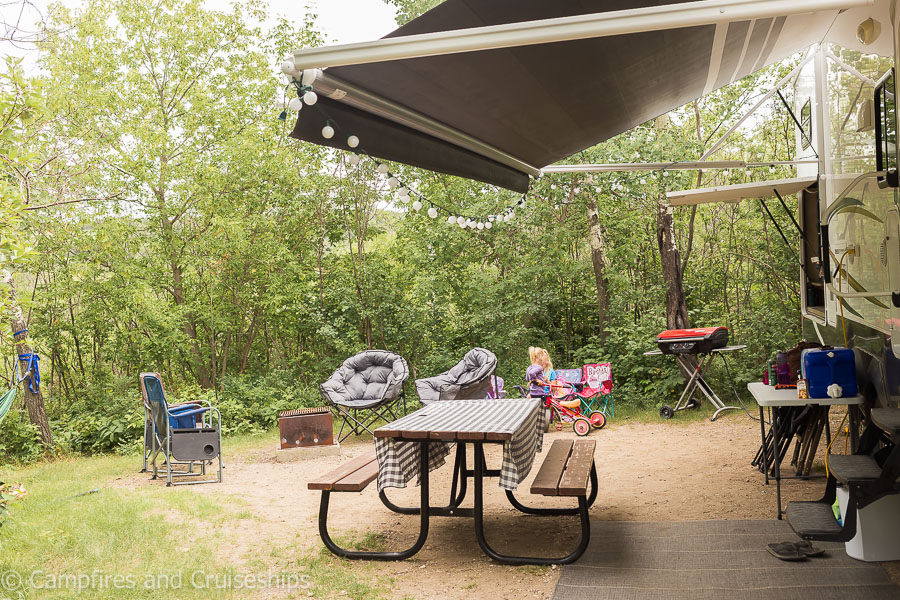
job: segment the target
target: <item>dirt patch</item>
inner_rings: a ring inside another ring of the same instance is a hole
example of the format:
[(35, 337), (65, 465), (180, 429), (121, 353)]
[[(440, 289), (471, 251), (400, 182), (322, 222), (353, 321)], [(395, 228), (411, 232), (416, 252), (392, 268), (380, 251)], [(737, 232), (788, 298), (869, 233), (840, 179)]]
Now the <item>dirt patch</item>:
[[(605, 520), (654, 521), (714, 519), (769, 519), (775, 517), (775, 485), (765, 485), (762, 474), (749, 465), (760, 443), (759, 424), (739, 413), (720, 418), (717, 422), (616, 424), (590, 435), (597, 441), (596, 459), (600, 492), (591, 512), (592, 518)], [(237, 563), (263, 560), (278, 548), (276, 562), (284, 562), (320, 551), (317, 522), (320, 494), (306, 489), (306, 481), (372, 448), (370, 440), (357, 440), (343, 446), (342, 456), (281, 464), (273, 461), (275, 438), (271, 446), (228, 457), (223, 484), (188, 487), (198, 494), (230, 494), (242, 498), (242, 508), (251, 511), (256, 517), (222, 525), (235, 544), (221, 552)], [(432, 518), (427, 546), (411, 560), (394, 563), (360, 563), (347, 561), (347, 567), (363, 577), (391, 580), (392, 597), (476, 600), (550, 598), (559, 572), (556, 568), (510, 567), (495, 564), (482, 554), (475, 540), (470, 518)], [(568, 552), (578, 533), (577, 518), (527, 517), (511, 508), (495, 480), (486, 483), (487, 534), (492, 544), (501, 550), (560, 555)], [(407, 548), (418, 532), (418, 517), (393, 514), (382, 505), (373, 484), (362, 493), (333, 494), (328, 526), (334, 535), (362, 537), (367, 532), (383, 534), (386, 548)], [(823, 490), (823, 481), (783, 481), (783, 500), (818, 498)], [(449, 492), (452, 462), (432, 475), (432, 505), (445, 505)], [(415, 505), (419, 488), (388, 491), (396, 504)], [(527, 495), (530, 479), (522, 487), (520, 496), (535, 505), (551, 505), (553, 500)], [(487, 447), (489, 465), (499, 465), (499, 447)], [(545, 449), (556, 439), (574, 435), (569, 431), (546, 434)], [(464, 505), (471, 506), (471, 493)], [(129, 486), (138, 480), (120, 482)]]

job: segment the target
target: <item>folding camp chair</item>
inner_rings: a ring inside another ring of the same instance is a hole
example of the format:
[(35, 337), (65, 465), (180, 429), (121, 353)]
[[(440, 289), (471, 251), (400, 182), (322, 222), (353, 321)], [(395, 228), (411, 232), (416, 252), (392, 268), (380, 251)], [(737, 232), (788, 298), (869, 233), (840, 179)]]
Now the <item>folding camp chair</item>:
[(491, 385), (487, 397), (489, 399), (501, 399), (507, 397), (507, 393), (504, 388), (504, 379), (493, 374), (490, 378)]
[(478, 399), (487, 398), (491, 392), (492, 384), (491, 376), (496, 369), (497, 359), (493, 353), (483, 348), (474, 348), (465, 355), (463, 359), (449, 370), (436, 376), (416, 380), (415, 385), (420, 401), (424, 404), (437, 400), (470, 399)]
[[(147, 472), (150, 456), (155, 448), (151, 405), (147, 395), (143, 375), (153, 375), (160, 383), (160, 388), (164, 396), (160, 375), (156, 373), (144, 373), (140, 378), (140, 387), (144, 412), (144, 422), (143, 451), (142, 456), (143, 460), (141, 472)], [(170, 419), (170, 426), (177, 428), (186, 428), (195, 427), (197, 422), (196, 415), (179, 417), (178, 414), (184, 411), (200, 408), (198, 403), (187, 402), (168, 405), (169, 411), (173, 415)]]
[(613, 383), (610, 363), (601, 363), (599, 364), (588, 364), (583, 366), (582, 378), (581, 382), (582, 386), (578, 393), (582, 401), (582, 408), (585, 413), (601, 412), (608, 418), (614, 417)]
[[(221, 416), (219, 410), (208, 403), (197, 403), (199, 407), (172, 411), (167, 404), (159, 375), (154, 373), (141, 373), (140, 378), (142, 390), (149, 404), (152, 427), (151, 451), (148, 459), (153, 473), (151, 480), (158, 477), (157, 460), (161, 455), (166, 472), (167, 486), (218, 482), (222, 482), (223, 463), (221, 453)], [(219, 461), (216, 479), (191, 480), (174, 483), (172, 478), (190, 476), (205, 476), (207, 467), (214, 460)], [(179, 464), (188, 466), (188, 471), (176, 471), (174, 467)], [(193, 463), (199, 463), (200, 473), (193, 473)], [(195, 422), (199, 416), (200, 422)]]
[[(351, 435), (366, 432), (372, 433), (371, 427), (379, 418), (389, 421), (397, 419), (396, 407), (402, 403), (402, 413), (405, 414), (405, 394), (404, 385), (409, 376), (408, 364), (400, 355), (382, 350), (367, 350), (345, 360), (326, 382), (319, 386), (323, 399), (342, 422), (337, 436), (339, 443)], [(351, 427), (347, 434), (341, 435), (345, 426)], [(361, 410), (366, 412), (360, 417)]]

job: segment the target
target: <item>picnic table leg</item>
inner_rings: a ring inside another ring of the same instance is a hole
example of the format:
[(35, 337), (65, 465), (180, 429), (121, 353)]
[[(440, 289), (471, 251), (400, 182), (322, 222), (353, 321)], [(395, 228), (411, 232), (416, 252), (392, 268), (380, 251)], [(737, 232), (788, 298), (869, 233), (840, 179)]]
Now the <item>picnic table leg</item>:
[(489, 545), (484, 534), (483, 498), (484, 458), (482, 442), (475, 442), (475, 496), (474, 500), (475, 526), (477, 540), (484, 553), (493, 560), (503, 564), (518, 565), (537, 565), (568, 564), (573, 562), (581, 556), (587, 548), (590, 537), (590, 526), (587, 499), (583, 496), (578, 497), (581, 528), (581, 538), (575, 550), (567, 556), (556, 558), (530, 557), (505, 555), (498, 552)]
[[(511, 490), (506, 490), (506, 495), (508, 500), (512, 506), (523, 513), (544, 516), (552, 516), (575, 515), (579, 514), (580, 507), (563, 508), (539, 508), (526, 506), (519, 501)], [(590, 476), (591, 491), (587, 500), (587, 505), (589, 509), (594, 503), (596, 499), (598, 491), (598, 478), (595, 465), (592, 464)]]
[(386, 551), (357, 551), (349, 550), (339, 547), (331, 538), (327, 529), (327, 518), (329, 503), (330, 491), (323, 490), (320, 504), (319, 517), (319, 532), (325, 546), (333, 553), (338, 556), (350, 559), (377, 560), (385, 561), (392, 560), (402, 560), (413, 556), (423, 547), (428, 535), (430, 511), (429, 504), (428, 443), (423, 441), (420, 445), (421, 497), (421, 504), (420, 533), (415, 543), (408, 549), (396, 552)]
[[(457, 453), (454, 465), (453, 481), (451, 486), (450, 503), (444, 507), (431, 507), (432, 512), (437, 511), (456, 509), (462, 504), (467, 492), (467, 480), (465, 474), (465, 445), (461, 443), (457, 443)], [(379, 491), (379, 497), (383, 504), (391, 511), (401, 514), (419, 514), (421, 510), (417, 507), (404, 507), (394, 504), (387, 496), (385, 490)]]

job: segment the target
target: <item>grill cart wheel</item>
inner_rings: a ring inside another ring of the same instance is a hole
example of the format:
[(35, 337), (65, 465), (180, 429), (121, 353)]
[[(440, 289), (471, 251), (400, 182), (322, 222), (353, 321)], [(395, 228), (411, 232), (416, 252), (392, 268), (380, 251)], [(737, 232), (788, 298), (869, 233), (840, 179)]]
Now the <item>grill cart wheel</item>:
[(587, 418), (583, 417), (576, 417), (573, 423), (573, 428), (576, 434), (580, 436), (585, 436), (590, 432), (592, 427), (590, 422)]
[(590, 413), (588, 418), (594, 428), (598, 429), (602, 429), (606, 424), (606, 419), (605, 415), (601, 411)]
[(674, 412), (673, 408), (667, 405), (663, 405), (660, 409), (659, 413), (661, 417), (666, 419), (670, 419), (674, 416)]

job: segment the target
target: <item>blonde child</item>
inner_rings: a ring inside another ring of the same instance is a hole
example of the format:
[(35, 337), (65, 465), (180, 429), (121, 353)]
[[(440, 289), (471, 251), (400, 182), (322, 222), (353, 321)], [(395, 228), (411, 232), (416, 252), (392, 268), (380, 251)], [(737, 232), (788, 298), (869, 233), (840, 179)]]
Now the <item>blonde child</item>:
[(531, 364), (526, 371), (526, 380), (529, 384), (529, 395), (533, 397), (546, 397), (549, 393), (551, 382), (554, 377), (553, 367), (547, 350), (539, 347), (532, 347), (529, 347), (529, 357)]

